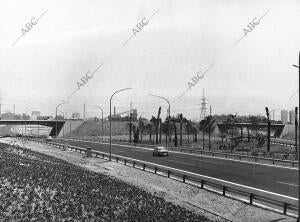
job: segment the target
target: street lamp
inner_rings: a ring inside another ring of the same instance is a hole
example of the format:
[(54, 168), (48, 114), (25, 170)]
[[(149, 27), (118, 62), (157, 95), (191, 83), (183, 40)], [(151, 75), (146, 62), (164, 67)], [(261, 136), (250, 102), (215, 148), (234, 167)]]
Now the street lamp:
[(112, 143), (111, 139), (112, 135), (111, 128), (111, 103), (113, 96), (119, 92), (127, 90), (132, 89), (130, 86), (129, 88), (125, 88), (117, 91), (113, 93), (111, 97), (110, 98), (110, 114), (109, 118), (110, 126), (110, 152), (109, 161), (111, 161), (111, 156), (112, 150), (111, 141)]
[(168, 115), (167, 113), (168, 119), (168, 133), (165, 135), (167, 135), (166, 142), (166, 147), (168, 147), (168, 135), (170, 132), (170, 102), (164, 97), (158, 95), (148, 94), (151, 96), (157, 97), (162, 99), (166, 101), (167, 102), (169, 107), (168, 108)]
[(95, 107), (96, 107), (100, 109), (102, 114), (102, 122), (101, 120), (102, 124), (102, 143), (103, 141), (103, 132), (104, 134), (103, 127), (103, 110), (100, 106), (92, 104), (88, 104)]
[(70, 102), (64, 102), (59, 104), (56, 106), (55, 119), (56, 123), (55, 127), (56, 125), (55, 135), (57, 139), (58, 134), (57, 136), (57, 115), (58, 107), (64, 104), (65, 104)]
[[(297, 134), (294, 135), (296, 135), (295, 139), (295, 143), (296, 147), (295, 147), (298, 152), (298, 153), (295, 154), (298, 156), (299, 169), (300, 167), (299, 149), (297, 149)], [(297, 68), (298, 68), (299, 72), (299, 89), (300, 87), (300, 51), (299, 54), (299, 62), (298, 66), (296, 65), (292, 65)], [(300, 221), (300, 207), (298, 207), (298, 221)], [(297, 206), (300, 206), (300, 192), (298, 189), (298, 197), (299, 205)], [(299, 101), (298, 106), (300, 110), (300, 92), (299, 94)], [(296, 121), (298, 117), (296, 115)], [(296, 125), (295, 123), (295, 127), (297, 127)], [(300, 176), (300, 172), (299, 170), (299, 174)], [(298, 121), (294, 122), (297, 123), (297, 122)], [(299, 140), (300, 142), (300, 137)]]

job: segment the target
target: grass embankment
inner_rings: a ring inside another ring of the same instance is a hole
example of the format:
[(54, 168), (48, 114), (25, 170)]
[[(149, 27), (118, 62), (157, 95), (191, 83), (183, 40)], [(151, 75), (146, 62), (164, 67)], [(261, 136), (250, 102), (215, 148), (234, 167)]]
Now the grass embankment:
[(0, 221), (209, 221), (205, 217), (196, 214), (178, 206), (174, 205), (139, 188), (125, 183), (105, 175), (89, 171), (59, 159), (18, 147), (12, 147), (0, 142)]

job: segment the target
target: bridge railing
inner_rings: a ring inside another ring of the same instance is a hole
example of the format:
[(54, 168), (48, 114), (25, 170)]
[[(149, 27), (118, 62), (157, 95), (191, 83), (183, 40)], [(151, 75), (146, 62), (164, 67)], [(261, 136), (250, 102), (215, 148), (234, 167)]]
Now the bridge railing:
[[(118, 155), (112, 154), (111, 157), (113, 161), (145, 171), (151, 172), (163, 176), (196, 186), (200, 188), (209, 190), (220, 194), (226, 196), (246, 202), (251, 205), (262, 206), (280, 211), (285, 215), (289, 214), (296, 215), (298, 211), (298, 199), (291, 197), (250, 187), (211, 177), (198, 174), (153, 163), (143, 161)], [(66, 148), (66, 144), (62, 143), (56, 143), (43, 140), (28, 139), (27, 140), (35, 141), (36, 142), (58, 147), (59, 148)], [(92, 150), (91, 152), (95, 157), (99, 157), (105, 159), (109, 159), (109, 153)], [(75, 146), (68, 145), (67, 148), (82, 153), (87, 153), (87, 149)]]

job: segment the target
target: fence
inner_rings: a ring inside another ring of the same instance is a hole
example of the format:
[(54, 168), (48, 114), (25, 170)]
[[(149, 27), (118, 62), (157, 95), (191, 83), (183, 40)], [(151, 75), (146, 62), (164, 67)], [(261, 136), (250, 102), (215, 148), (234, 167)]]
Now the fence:
[[(219, 179), (197, 174), (161, 165), (130, 158), (112, 154), (111, 157), (115, 162), (134, 167), (141, 170), (150, 172), (178, 180), (184, 183), (188, 183), (203, 189), (211, 190), (225, 196), (244, 201), (251, 205), (260, 205), (281, 211), (284, 215), (291, 214), (296, 215), (298, 208), (298, 199), (291, 197), (270, 192), (234, 183)], [(109, 154), (104, 152), (96, 151), (69, 145), (68, 149), (74, 150), (81, 153), (91, 152), (92, 155), (105, 159), (109, 159)], [(55, 143), (42, 140), (28, 139), (29, 140), (54, 146), (61, 148), (65, 148), (66, 144)]]

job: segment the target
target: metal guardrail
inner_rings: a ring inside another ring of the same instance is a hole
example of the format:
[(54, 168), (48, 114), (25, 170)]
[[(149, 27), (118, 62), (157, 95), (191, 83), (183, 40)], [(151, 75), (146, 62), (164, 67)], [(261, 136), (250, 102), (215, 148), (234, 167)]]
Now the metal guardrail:
[(295, 147), (295, 144), (282, 142), (275, 141), (271, 141), (271, 144), (276, 144), (284, 146), (287, 146), (293, 148)]
[(277, 163), (284, 163), (294, 167), (298, 165), (298, 161), (294, 161), (278, 159), (269, 158), (253, 156), (247, 155), (235, 154), (220, 152), (215, 152), (200, 150), (191, 149), (187, 148), (180, 148), (180, 152), (187, 151), (191, 153), (195, 152), (196, 153), (200, 153), (200, 155), (204, 155), (207, 154), (210, 156), (221, 156), (225, 158), (233, 159), (246, 160), (252, 159), (255, 162), (262, 161), (260, 160), (266, 161), (274, 165)]
[[(270, 158), (254, 156), (248, 155), (236, 154), (221, 152), (215, 152), (203, 150), (191, 149), (187, 147), (180, 147), (178, 148), (180, 152), (184, 152), (185, 151), (191, 153), (197, 153), (197, 154), (210, 156), (217, 157), (221, 157), (231, 159), (235, 159), (242, 160), (250, 162), (267, 162), (274, 165), (281, 164), (290, 166), (295, 167), (299, 165), (298, 161), (285, 160), (281, 159)], [(74, 139), (80, 141), (80, 140), (84, 141), (99, 142), (99, 140), (86, 139), (70, 138), (68, 139)], [(126, 142), (122, 142), (114, 141), (112, 142), (124, 145), (133, 145), (132, 143)], [(152, 145), (146, 144), (136, 144), (139, 146), (148, 147)], [(110, 141), (103, 141), (101, 142), (106, 142), (108, 143)], [(168, 148), (172, 151), (172, 148)]]
[[(197, 174), (161, 165), (130, 158), (112, 154), (111, 157), (118, 163), (122, 163), (133, 167), (139, 169), (170, 178), (178, 180), (184, 183), (188, 183), (203, 189), (211, 190), (220, 194), (226, 196), (240, 200), (245, 201), (245, 197), (247, 203), (251, 205), (263, 205), (278, 210), (283, 209), (282, 213), (285, 215), (288, 213), (297, 214), (298, 208), (298, 199), (291, 197), (270, 192), (234, 183), (219, 179)], [(105, 159), (105, 158), (109, 159), (109, 153), (102, 152), (74, 146), (67, 145), (69, 149), (85, 153), (89, 151), (95, 156)], [(38, 140), (26, 138), (27, 140), (54, 146), (61, 148), (65, 148), (66, 144), (55, 143), (42, 140)]]

